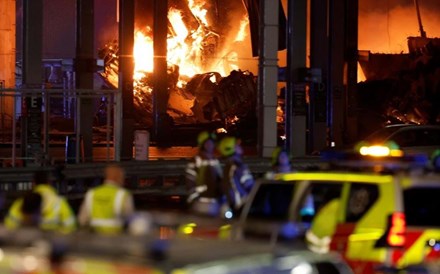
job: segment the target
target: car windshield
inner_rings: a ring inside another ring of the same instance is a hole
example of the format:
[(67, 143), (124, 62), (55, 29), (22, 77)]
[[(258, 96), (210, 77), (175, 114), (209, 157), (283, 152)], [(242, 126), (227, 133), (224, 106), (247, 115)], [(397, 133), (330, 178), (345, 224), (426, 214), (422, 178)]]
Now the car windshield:
[(408, 226), (440, 227), (440, 218), (437, 217), (440, 211), (440, 187), (414, 187), (404, 190), (404, 204), (406, 220)]
[(372, 142), (382, 142), (386, 140), (387, 140), (388, 137), (401, 128), (396, 126), (394, 127), (386, 127), (379, 130), (373, 133), (365, 138), (365, 141)]

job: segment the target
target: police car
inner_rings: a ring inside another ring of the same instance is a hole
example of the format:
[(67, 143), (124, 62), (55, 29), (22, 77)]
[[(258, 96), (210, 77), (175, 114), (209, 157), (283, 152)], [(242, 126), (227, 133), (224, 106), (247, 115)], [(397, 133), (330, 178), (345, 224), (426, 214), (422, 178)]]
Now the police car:
[(234, 237), (238, 239), (260, 238), (275, 244), (282, 243), (289, 244), (293, 240), (302, 239), (314, 252), (321, 253), (336, 251), (340, 253), (356, 273), (383, 273), (389, 271), (417, 269), (420, 265), (440, 261), (440, 175), (426, 170), (426, 157), (411, 156), (406, 158), (398, 149), (379, 146), (373, 147), (362, 147), (358, 150), (364, 155), (346, 153), (333, 155), (327, 161), (327, 167), (308, 171), (301, 171), (276, 175), (274, 180), (261, 180), (257, 182), (234, 230)]

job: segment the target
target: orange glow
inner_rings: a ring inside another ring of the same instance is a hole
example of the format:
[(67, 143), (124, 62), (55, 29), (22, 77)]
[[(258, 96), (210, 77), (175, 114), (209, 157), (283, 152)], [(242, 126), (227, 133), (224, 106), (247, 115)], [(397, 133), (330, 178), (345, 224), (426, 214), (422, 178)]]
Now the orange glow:
[[(153, 72), (153, 42), (150, 36), (147, 36), (138, 29), (135, 33), (134, 55), (135, 61), (135, 71), (134, 78), (139, 80), (140, 76), (140, 72)], [(148, 27), (146, 32), (152, 32)]]
[(245, 16), (241, 21), (239, 30), (235, 39), (236, 42), (240, 42), (244, 41), (247, 36), (247, 29), (249, 24), (249, 20), (248, 16)]
[[(207, 17), (208, 10), (204, 8), (205, 1), (195, 0), (189, 0), (188, 3), (189, 8), (199, 24), (196, 29), (188, 29), (188, 27), (183, 19), (185, 15), (181, 11), (171, 7), (168, 13), (168, 18), (171, 25), (167, 41), (167, 58), (168, 64), (178, 66), (180, 78), (178, 84), (179, 88), (183, 87), (186, 83), (184, 79), (192, 78), (195, 74), (200, 74), (209, 71), (215, 71), (224, 76), (230, 73), (232, 69), (239, 69), (239, 58), (238, 53), (230, 49), (238, 46), (235, 44), (226, 45), (221, 49), (216, 49), (217, 55), (213, 56), (207, 55), (204, 51), (206, 46), (217, 47), (216, 39), (220, 36), (211, 30)], [(134, 80), (140, 80), (147, 73), (152, 73), (154, 65), (154, 57), (152, 32), (150, 27), (146, 27), (143, 31), (139, 29), (135, 31), (135, 40), (134, 51), (135, 65)], [(248, 37), (248, 30), (249, 20), (246, 15), (241, 21), (240, 27), (228, 34), (235, 38), (234, 43), (244, 43), (245, 38)]]
[(360, 82), (366, 81), (366, 77), (362, 68), (363, 67), (361, 67), (359, 62), (357, 62), (357, 80), (358, 84)]
[[(373, 11), (360, 10), (359, 15), (359, 23), (358, 27), (359, 33), (358, 46), (359, 50), (369, 50), (373, 53), (408, 53), (407, 37), (412, 36), (416, 37), (420, 36), (419, 27), (416, 12), (413, 5), (395, 7), (389, 10), (380, 10), (376, 9)], [(436, 10), (429, 10), (424, 7), (421, 0), (421, 14), (423, 27), (428, 37), (440, 37), (440, 30), (438, 26), (440, 23), (440, 17)]]
[(188, 5), (192, 12), (194, 16), (195, 16), (200, 20), (202, 24), (207, 25), (209, 25), (206, 18), (207, 13), (207, 9), (203, 9), (203, 5), (205, 2), (206, 1), (196, 0), (188, 0)]

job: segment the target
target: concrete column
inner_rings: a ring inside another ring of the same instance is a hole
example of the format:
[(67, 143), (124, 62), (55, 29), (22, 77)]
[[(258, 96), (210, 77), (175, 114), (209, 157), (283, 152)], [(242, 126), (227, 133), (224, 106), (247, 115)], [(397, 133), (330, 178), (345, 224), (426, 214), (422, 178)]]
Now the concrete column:
[(346, 88), (345, 105), (345, 132), (343, 142), (346, 143), (351, 143), (357, 140), (358, 136), (357, 109), (356, 86), (357, 88), (357, 73), (358, 51), (358, 1), (346, 0), (346, 11), (347, 13), (345, 27), (346, 32), (345, 45), (345, 54), (346, 66), (344, 79), (344, 83)]
[(259, 89), (258, 111), (260, 124), (259, 131), (259, 155), (263, 157), (270, 157), (277, 144), (277, 126), (276, 119), (277, 97), (278, 65), (278, 51), (279, 8), (279, 1), (267, 0), (260, 1), (260, 36), (259, 40), (260, 44), (258, 85)]
[[(86, 0), (77, 0), (77, 14), (76, 59), (76, 87), (79, 89), (94, 89), (94, 63), (95, 65), (94, 53), (95, 49), (94, 44), (94, 1)], [(93, 162), (93, 114), (94, 112), (93, 99), (87, 98), (79, 98), (77, 102), (80, 106), (79, 107), (80, 112), (77, 116), (76, 123), (77, 137), (82, 136), (84, 151), (84, 161), (89, 162)], [(80, 147), (80, 138), (77, 138), (76, 149), (77, 161), (79, 161)]]
[[(4, 0), (0, 2), (0, 41), (2, 41), (0, 44), (0, 88), (11, 88), (15, 87), (15, 60), (16, 38), (16, 7), (16, 0)], [(15, 115), (13, 112), (14, 97), (1, 97), (0, 99), (0, 129), (3, 130), (12, 128), (12, 122), (15, 122)]]
[(329, 130), (329, 145), (333, 145), (338, 146), (343, 144), (345, 105), (345, 88), (344, 83), (345, 57), (345, 23), (346, 25), (345, 17), (347, 13), (345, 9), (345, 1), (328, 0), (329, 10), (329, 54), (328, 73), (329, 77), (328, 106), (328, 113), (327, 122)]
[(286, 107), (286, 145), (292, 156), (297, 157), (306, 155), (306, 116), (307, 112), (306, 103), (306, 88), (304, 83), (299, 82), (299, 70), (306, 67), (307, 49), (307, 0), (288, 0), (288, 34), (287, 57), (287, 64)]
[(309, 152), (319, 151), (327, 146), (327, 113), (328, 115), (327, 106), (328, 81), (329, 51), (329, 36), (328, 13), (328, 0), (311, 0), (310, 17), (311, 25), (310, 40), (310, 67), (312, 68), (321, 70), (322, 79), (320, 83), (311, 83), (310, 98), (311, 99), (310, 103), (312, 111), (310, 113), (309, 121), (310, 143)]
[[(42, 87), (43, 81), (42, 54), (43, 20), (43, 0), (23, 0), (23, 42), (22, 79), (23, 87), (37, 89)], [(23, 115), (21, 123), (22, 127), (22, 156), (27, 157), (34, 157), (40, 155), (42, 151), (41, 140), (41, 129), (42, 125), (41, 112), (41, 98), (29, 96), (24, 100), (23, 109)], [(34, 161), (29, 161), (30, 166)]]
[[(122, 105), (122, 109), (121, 140), (120, 139), (121, 147), (121, 160), (131, 160), (133, 156), (134, 126), (133, 105), (133, 83), (134, 61), (133, 55), (134, 43), (134, 0), (119, 0), (119, 47), (119, 88), (121, 91)], [(119, 142), (119, 139), (114, 141)]]

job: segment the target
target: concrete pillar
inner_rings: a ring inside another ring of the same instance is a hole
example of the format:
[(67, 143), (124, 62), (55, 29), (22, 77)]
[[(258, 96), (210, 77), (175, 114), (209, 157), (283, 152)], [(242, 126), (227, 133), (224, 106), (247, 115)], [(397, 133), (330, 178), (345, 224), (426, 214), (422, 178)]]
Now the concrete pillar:
[(345, 106), (346, 86), (344, 82), (345, 72), (347, 69), (345, 60), (346, 54), (345, 42), (346, 36), (346, 20), (347, 12), (345, 8), (345, 1), (328, 0), (329, 10), (329, 62), (328, 66), (329, 84), (328, 120), (329, 136), (329, 141), (330, 145), (339, 146), (343, 144), (343, 137), (345, 128)]
[[(2, 41), (0, 44), (0, 88), (11, 88), (15, 87), (15, 60), (16, 38), (16, 11), (16, 0), (2, 0), (0, 3), (0, 41)], [(14, 105), (13, 107), (14, 101), (13, 97), (1, 97), (0, 98), (0, 129), (3, 130), (12, 128), (12, 122), (15, 121), (15, 114), (13, 113)]]
[(310, 0), (310, 24), (311, 28), (310, 37), (310, 66), (311, 68), (320, 70), (322, 77), (320, 82), (315, 83), (311, 83), (310, 96), (310, 103), (312, 111), (310, 113), (309, 121), (310, 143), (309, 152), (319, 151), (327, 146), (327, 107), (328, 80), (329, 58), (329, 41), (328, 16), (328, 0)]
[[(43, 22), (43, 0), (23, 0), (23, 42), (22, 79), (23, 87), (36, 89), (41, 88), (43, 83), (42, 52)], [(23, 115), (21, 123), (22, 127), (22, 156), (27, 157), (35, 157), (41, 155), (42, 150), (41, 141), (41, 129), (42, 125), (41, 112), (41, 106), (42, 102), (41, 97), (30, 96), (25, 98), (23, 108)], [(30, 166), (33, 161), (29, 161)]]
[[(86, 0), (77, 0), (77, 13), (76, 58), (76, 87), (79, 89), (94, 89), (94, 63), (95, 65), (94, 53), (95, 49), (94, 44), (94, 1)], [(81, 112), (76, 116), (80, 119), (75, 119), (76, 125), (77, 137), (82, 136), (82, 140), (84, 149), (84, 161), (89, 162), (93, 162), (93, 116), (94, 110), (93, 99), (87, 98), (80, 98), (77, 102), (80, 108), (76, 108)], [(80, 146), (80, 138), (77, 138), (76, 153), (76, 158), (79, 162)]]
[[(120, 136), (121, 152), (120, 160), (131, 160), (133, 156), (134, 126), (133, 101), (133, 83), (134, 61), (133, 55), (134, 43), (134, 9), (135, 7), (134, 0), (119, 0), (119, 53), (119, 89), (121, 90), (122, 106), (122, 119)], [(114, 141), (119, 142), (119, 139)]]
[(260, 44), (259, 65), (258, 85), (259, 89), (258, 104), (258, 111), (260, 124), (259, 131), (259, 155), (263, 157), (270, 157), (277, 144), (277, 126), (276, 119), (277, 97), (278, 65), (278, 51), (279, 8), (279, 1), (267, 0), (260, 1), (260, 36), (259, 40)]
[(306, 153), (306, 117), (307, 113), (306, 100), (306, 85), (299, 81), (299, 70), (306, 68), (307, 48), (307, 0), (288, 0), (288, 12), (287, 10), (288, 21), (287, 65), (286, 102), (286, 146), (293, 157), (304, 156)]
[(344, 143), (351, 143), (357, 140), (358, 136), (357, 109), (357, 100), (356, 96), (357, 78), (358, 48), (358, 1), (345, 0), (347, 13), (345, 27), (346, 32), (345, 45), (345, 64), (346, 69), (344, 71), (344, 85), (346, 89), (345, 104), (345, 132), (343, 140)]

